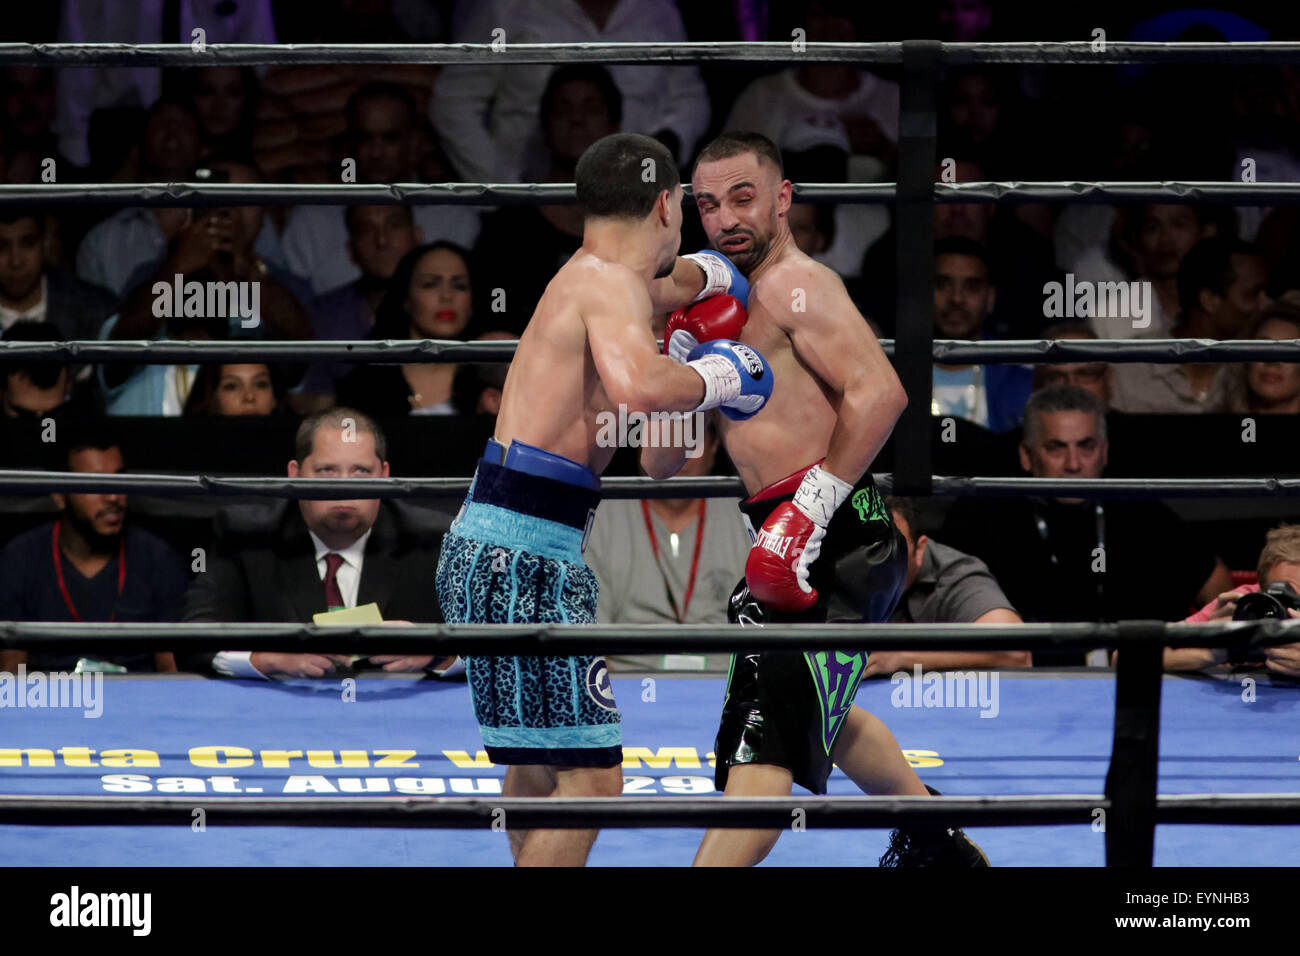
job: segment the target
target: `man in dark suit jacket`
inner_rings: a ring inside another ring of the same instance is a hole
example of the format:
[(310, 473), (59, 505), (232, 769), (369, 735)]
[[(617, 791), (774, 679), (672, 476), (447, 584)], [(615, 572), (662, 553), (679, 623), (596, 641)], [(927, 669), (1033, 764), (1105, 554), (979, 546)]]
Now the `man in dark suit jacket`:
[(0, 213), (0, 324), (7, 328), (17, 321), (44, 321), (52, 324), (66, 340), (88, 340), (97, 338), (104, 321), (117, 310), (117, 299), (111, 292), (83, 281), (71, 273), (50, 267), (48, 262), (44, 212), (30, 207), (13, 206)]
[[(433, 583), (443, 533), (449, 528), (450, 516), (399, 502), (373, 499), (353, 501), (302, 501), (230, 508), (218, 515), (214, 540), (206, 565), (187, 592), (182, 615), (183, 621), (276, 622), (311, 622), (313, 615), (326, 609), (376, 603), (385, 621), (441, 622), (441, 616)], [(389, 474), (384, 437), (376, 424), (358, 411), (337, 408), (306, 418), (298, 430), (295, 459), (288, 466), (289, 477), (386, 478)], [(224, 651), (178, 656), (182, 669), (211, 671), (237, 677), (328, 677), (349, 665), (346, 655)], [(369, 660), (389, 671), (449, 673), (459, 669), (455, 660), (411, 655), (379, 655)]]

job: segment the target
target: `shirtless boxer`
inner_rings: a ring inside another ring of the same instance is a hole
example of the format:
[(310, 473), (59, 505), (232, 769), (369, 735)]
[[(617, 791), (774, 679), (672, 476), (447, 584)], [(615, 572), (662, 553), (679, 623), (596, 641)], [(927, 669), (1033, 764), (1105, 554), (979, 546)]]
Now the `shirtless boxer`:
[[(595, 623), (597, 580), (581, 558), (585, 534), (601, 495), (598, 477), (617, 449), (598, 446), (598, 417), (624, 404), (629, 412), (706, 410), (715, 406), (740, 417), (756, 413), (772, 390), (771, 370), (753, 350), (732, 341), (700, 344), (685, 366), (657, 353), (651, 316), (666, 309), (651, 293), (651, 284), (674, 296), (700, 299), (744, 286), (744, 280), (715, 252), (677, 260), (682, 216), (680, 178), (670, 153), (653, 138), (617, 133), (593, 143), (576, 166), (577, 195), (585, 213), (583, 245), (549, 283), (518, 345), (505, 384), (496, 425), (463, 506), (442, 544), (436, 583), (442, 612), (448, 623)], [(476, 656), (465, 657), (474, 706), (490, 761), (508, 766), (503, 795), (581, 797), (619, 795), (623, 787), (620, 721), (604, 660), (598, 657)], [(512, 852), (518, 865), (583, 865), (597, 830), (510, 830)], [(641, 462), (652, 477), (664, 477), (665, 450), (650, 447)]]
[[(756, 537), (742, 580), (732, 598), (728, 619), (738, 623), (887, 621), (900, 596), (905, 576), (906, 547), (867, 471), (908, 401), (897, 376), (836, 274), (797, 250), (787, 223), (792, 194), (775, 145), (757, 133), (725, 133), (703, 150), (693, 178), (694, 195), (710, 244), (728, 257), (752, 283), (743, 326), (716, 320), (717, 299), (675, 313), (668, 323), (665, 348), (680, 360), (701, 340), (725, 333), (761, 351), (771, 364), (776, 388), (764, 412), (751, 420), (723, 422), (723, 441), (751, 498), (740, 505)], [(716, 784), (728, 796), (789, 796), (794, 783), (823, 794), (833, 761), (868, 794), (928, 795), (883, 722), (851, 703), (866, 664), (865, 652), (735, 654), (716, 744)], [(957, 828), (934, 825), (896, 831), (882, 865), (989, 865), (982, 852)], [(753, 865), (763, 860), (781, 831), (714, 829), (707, 832), (696, 857), (696, 865)]]

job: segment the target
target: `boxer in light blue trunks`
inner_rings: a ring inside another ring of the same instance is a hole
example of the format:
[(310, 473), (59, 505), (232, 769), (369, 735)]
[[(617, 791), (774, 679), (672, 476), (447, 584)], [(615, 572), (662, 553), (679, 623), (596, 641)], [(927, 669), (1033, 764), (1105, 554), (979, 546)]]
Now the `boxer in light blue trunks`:
[[(617, 449), (600, 437), (602, 417), (619, 411), (691, 413), (717, 407), (733, 417), (757, 414), (772, 392), (772, 373), (756, 350), (724, 338), (692, 349), (684, 364), (659, 353), (652, 328), (652, 317), (726, 292), (747, 299), (743, 276), (720, 255), (705, 253), (679, 258), (682, 189), (672, 155), (656, 140), (633, 134), (614, 134), (591, 145), (576, 166), (576, 187), (585, 215), (583, 245), (552, 279), (521, 339), (506, 380), (495, 432), (479, 464), (464, 505), (443, 542), (436, 580), (440, 605), (448, 623), (593, 623), (598, 585), (581, 558), (585, 533), (600, 497), (599, 476)], [(602, 657), (490, 656), (471, 655), (466, 660), (474, 707), (489, 758), (507, 766), (504, 796), (615, 796), (623, 791), (620, 719)], [(517, 865), (583, 865), (597, 830), (518, 830), (505, 821)], [(680, 466), (680, 450), (644, 446), (640, 462), (651, 477), (667, 478)]]

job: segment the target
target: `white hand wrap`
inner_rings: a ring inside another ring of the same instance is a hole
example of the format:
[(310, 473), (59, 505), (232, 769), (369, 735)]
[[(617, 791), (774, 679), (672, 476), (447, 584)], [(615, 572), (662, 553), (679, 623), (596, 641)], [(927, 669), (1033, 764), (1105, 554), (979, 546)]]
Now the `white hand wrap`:
[(686, 364), (690, 353), (699, 343), (695, 336), (683, 329), (677, 329), (670, 334), (668, 344), (668, 355), (680, 364)]
[(693, 252), (682, 257), (693, 262), (702, 269), (705, 277), (705, 287), (692, 301), (692, 303), (701, 301), (712, 296), (729, 291), (733, 273), (719, 260), (718, 255), (705, 255)]
[(794, 505), (812, 521), (821, 528), (825, 528), (838, 507), (846, 501), (853, 490), (852, 486), (826, 471), (819, 465), (815, 465), (806, 472), (793, 500)]
[(703, 379), (705, 387), (704, 401), (693, 411), (706, 411), (735, 400), (740, 396), (742, 384), (739, 372), (734, 364), (726, 358), (717, 354), (706, 354), (700, 358), (686, 363), (687, 367), (692, 368)]

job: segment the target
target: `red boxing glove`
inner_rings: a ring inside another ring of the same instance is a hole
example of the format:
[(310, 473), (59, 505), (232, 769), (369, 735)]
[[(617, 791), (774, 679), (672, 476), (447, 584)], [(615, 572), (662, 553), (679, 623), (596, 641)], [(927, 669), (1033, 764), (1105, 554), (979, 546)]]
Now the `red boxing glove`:
[(817, 602), (818, 592), (807, 584), (807, 567), (819, 552), (825, 529), (817, 525), (792, 502), (786, 502), (777, 507), (763, 524), (747, 559), (745, 571), (746, 582), (752, 595), (775, 610), (799, 612), (809, 609)]
[(746, 579), (751, 595), (778, 611), (803, 612), (817, 603), (818, 593), (808, 582), (810, 565), (818, 558), (827, 527), (834, 513), (852, 492), (852, 485), (824, 470), (819, 462), (806, 472), (792, 501), (779, 505), (765, 521), (747, 558)]
[(666, 325), (664, 339), (664, 353), (680, 363), (685, 363), (690, 352), (700, 343), (721, 339), (739, 340), (741, 331), (747, 320), (747, 313), (743, 304), (733, 296), (721, 294), (703, 300), (673, 313)]

